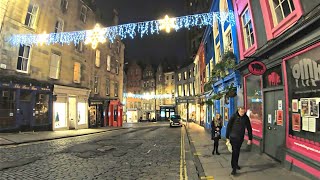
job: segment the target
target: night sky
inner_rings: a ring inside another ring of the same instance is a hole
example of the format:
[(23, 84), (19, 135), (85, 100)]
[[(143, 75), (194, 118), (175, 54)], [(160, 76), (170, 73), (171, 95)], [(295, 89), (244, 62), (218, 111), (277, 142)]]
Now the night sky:
[[(158, 62), (165, 59), (170, 60), (174, 60), (177, 62), (185, 62), (187, 57), (186, 50), (186, 30), (180, 30), (177, 32), (173, 31), (167, 35), (165, 32), (160, 32), (160, 34), (148, 35), (141, 38), (137, 35), (134, 40), (130, 38), (122, 40), (126, 44), (125, 55), (125, 61), (134, 61), (132, 60), (148, 62), (154, 64), (158, 64)], [(161, 19), (167, 14), (172, 17), (181, 16), (186, 15), (185, 11), (184, 0), (163, 0), (159, 1), (153, 0), (96, 0), (97, 6), (100, 10), (102, 14), (107, 26), (111, 24), (112, 21), (113, 9), (117, 9), (119, 16), (119, 24), (138, 22)]]

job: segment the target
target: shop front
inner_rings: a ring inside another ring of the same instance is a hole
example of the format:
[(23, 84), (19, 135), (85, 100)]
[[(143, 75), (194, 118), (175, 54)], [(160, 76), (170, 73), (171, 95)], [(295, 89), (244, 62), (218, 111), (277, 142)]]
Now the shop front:
[(53, 103), (53, 130), (79, 129), (88, 128), (88, 101), (90, 90), (64, 86), (54, 85), (54, 92), (55, 100)]
[(0, 132), (20, 131), (41, 130), (51, 130), (51, 118), (52, 108), (51, 104), (52, 100), (52, 86), (49, 85), (44, 87), (29, 85), (15, 83), (9, 82), (10, 83), (5, 83), (0, 82)]
[(172, 115), (176, 114), (175, 111), (176, 113), (175, 109), (175, 105), (160, 105), (160, 120), (163, 121), (168, 120), (171, 116)]
[(107, 125), (104, 122), (104, 120), (106, 112), (108, 106), (108, 102), (102, 99), (98, 99), (90, 98), (89, 103), (89, 126), (90, 128), (97, 127), (103, 127)]
[(283, 72), (285, 72), (285, 87), (286, 103), (285, 101), (286, 110), (283, 114), (285, 120), (282, 125), (286, 127), (286, 145), (287, 149), (285, 157), (286, 166), (301, 169), (319, 179), (320, 175), (320, 120), (319, 116), (320, 90), (320, 43), (317, 43), (288, 57), (283, 60)]

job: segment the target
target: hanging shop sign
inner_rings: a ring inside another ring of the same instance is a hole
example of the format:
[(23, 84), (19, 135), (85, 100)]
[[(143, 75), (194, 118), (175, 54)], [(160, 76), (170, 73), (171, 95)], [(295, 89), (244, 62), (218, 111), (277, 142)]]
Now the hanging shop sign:
[(249, 72), (253, 74), (254, 75), (261, 75), (265, 73), (266, 69), (266, 68), (265, 64), (259, 61), (254, 61), (250, 63), (248, 67)]

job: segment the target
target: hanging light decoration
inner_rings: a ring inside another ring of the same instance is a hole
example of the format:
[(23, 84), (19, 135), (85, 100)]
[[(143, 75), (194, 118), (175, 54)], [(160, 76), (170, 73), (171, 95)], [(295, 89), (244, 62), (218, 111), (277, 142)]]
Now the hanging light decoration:
[(105, 36), (106, 30), (105, 28), (101, 28), (99, 24), (96, 24), (93, 30), (86, 31), (86, 35), (85, 39), (84, 44), (91, 44), (92, 49), (96, 49), (98, 44), (99, 43), (101, 43), (102, 44), (106, 42), (106, 40)]
[(13, 46), (19, 46), (20, 44), (29, 45), (37, 45), (41, 44), (40, 42), (46, 43), (48, 45), (57, 43), (62, 44), (70, 44), (72, 43), (77, 44), (81, 41), (83, 41), (87, 44), (91, 44), (92, 48), (96, 48), (99, 43), (104, 43), (108, 38), (112, 43), (118, 35), (122, 39), (129, 37), (133, 38), (140, 34), (140, 38), (145, 35), (158, 34), (160, 30), (164, 29), (169, 33), (171, 29), (175, 29), (177, 31), (182, 28), (186, 28), (189, 29), (193, 27), (213, 26), (215, 21), (219, 21), (220, 24), (224, 24), (226, 22), (230, 23), (231, 25), (235, 25), (235, 18), (232, 10), (227, 12), (214, 12), (190, 15), (172, 18), (166, 15), (164, 19), (119, 25), (102, 28), (98, 23), (93, 30), (81, 31), (66, 32), (45, 34), (18, 34), (8, 37), (7, 41)]
[(171, 28), (175, 28), (176, 24), (175, 26), (176, 18), (169, 18), (168, 14), (167, 16), (166, 14), (165, 17), (166, 18), (159, 20), (160, 25), (159, 28), (161, 30), (165, 29), (167, 33), (170, 33)]

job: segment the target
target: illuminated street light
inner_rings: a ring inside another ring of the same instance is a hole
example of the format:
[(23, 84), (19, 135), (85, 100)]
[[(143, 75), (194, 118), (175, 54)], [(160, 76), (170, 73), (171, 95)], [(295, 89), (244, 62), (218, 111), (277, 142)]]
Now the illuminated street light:
[(159, 20), (160, 25), (159, 28), (161, 30), (165, 29), (167, 33), (170, 33), (171, 28), (175, 28), (176, 27), (175, 22), (176, 22), (176, 18), (169, 18), (169, 17), (167, 14), (164, 19)]
[(93, 49), (97, 49), (96, 48), (98, 44), (98, 43), (102, 43), (102, 44), (106, 42), (106, 40), (105, 36), (106, 30), (102, 28), (101, 28), (99, 24), (96, 24), (93, 30), (91, 30), (87, 31), (86, 36), (84, 43), (87, 45), (87, 44), (91, 44), (91, 46)]

